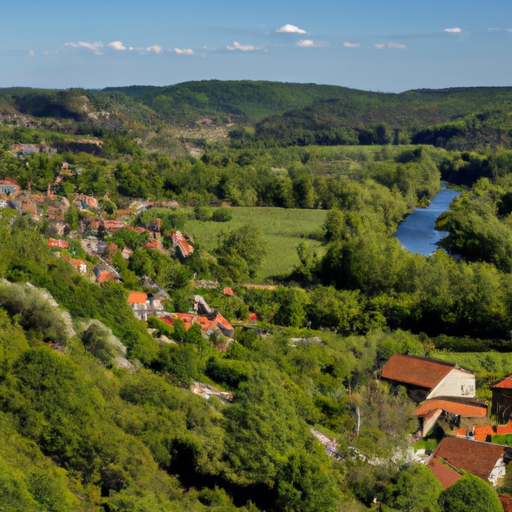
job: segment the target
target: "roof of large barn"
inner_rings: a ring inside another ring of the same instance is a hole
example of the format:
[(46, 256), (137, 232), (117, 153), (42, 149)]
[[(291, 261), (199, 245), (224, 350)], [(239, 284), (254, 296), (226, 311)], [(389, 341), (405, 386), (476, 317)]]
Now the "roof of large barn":
[(382, 371), (381, 377), (388, 380), (392, 380), (430, 389), (436, 386), (452, 369), (457, 368), (455, 364), (428, 358), (395, 354), (385, 364)]

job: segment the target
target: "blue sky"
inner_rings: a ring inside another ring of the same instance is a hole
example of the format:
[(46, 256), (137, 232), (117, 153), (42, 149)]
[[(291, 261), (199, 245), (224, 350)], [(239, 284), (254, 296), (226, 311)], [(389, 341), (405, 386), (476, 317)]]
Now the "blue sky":
[(78, 87), (93, 88), (138, 84), (149, 85), (167, 85), (190, 80), (211, 79), (243, 79), (332, 84), (367, 90), (397, 92), (417, 88), (439, 88), (461, 86), (512, 86), (512, 2), (503, 0), (431, 0), (425, 3), (414, 0), (337, 0), (296, 1), (196, 0), (149, 0), (145, 1), (95, 0), (80, 2), (73, 0), (19, 0), (2, 6), (0, 21), (0, 87), (21, 86), (56, 88)]

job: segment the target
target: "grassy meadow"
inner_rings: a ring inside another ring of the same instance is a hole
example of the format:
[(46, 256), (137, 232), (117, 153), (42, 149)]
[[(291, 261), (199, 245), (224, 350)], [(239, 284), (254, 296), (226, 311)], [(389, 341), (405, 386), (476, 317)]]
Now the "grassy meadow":
[[(272, 276), (276, 276), (289, 273), (298, 263), (296, 248), (300, 241), (313, 233), (319, 232), (327, 214), (326, 210), (288, 209), (269, 207), (232, 207), (233, 218), (230, 222), (220, 223), (191, 220), (187, 222), (186, 230), (192, 238), (202, 244), (210, 251), (216, 247), (219, 233), (223, 230), (230, 230), (250, 223), (260, 230), (268, 244), (268, 253), (254, 282), (263, 282)], [(323, 250), (321, 243), (315, 240), (308, 240), (309, 244), (321, 254)]]
[[(327, 210), (288, 209), (271, 207), (231, 207), (233, 215), (232, 221), (222, 223), (193, 220), (187, 220), (185, 232), (191, 236), (193, 240), (201, 244), (209, 251), (213, 250), (217, 244), (218, 236), (222, 230), (228, 231), (250, 223), (260, 230), (268, 245), (268, 253), (258, 274), (253, 281), (257, 283), (263, 283), (273, 276), (277, 276), (288, 273), (298, 264), (299, 260), (296, 252), (296, 248), (302, 239), (307, 238), (314, 233), (319, 233), (327, 215)], [(320, 256), (323, 252), (323, 247), (319, 241), (309, 239), (309, 245), (316, 250)], [(168, 210), (156, 208), (152, 210), (152, 215), (163, 215)]]

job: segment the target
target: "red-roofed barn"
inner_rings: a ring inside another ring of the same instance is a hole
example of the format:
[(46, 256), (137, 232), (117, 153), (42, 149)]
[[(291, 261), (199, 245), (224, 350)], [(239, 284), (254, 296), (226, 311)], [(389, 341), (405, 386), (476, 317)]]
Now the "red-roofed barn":
[(418, 403), (436, 397), (464, 397), (471, 398), (475, 396), (475, 375), (451, 363), (429, 358), (395, 354), (384, 365), (381, 376), (384, 379), (406, 387), (410, 397)]

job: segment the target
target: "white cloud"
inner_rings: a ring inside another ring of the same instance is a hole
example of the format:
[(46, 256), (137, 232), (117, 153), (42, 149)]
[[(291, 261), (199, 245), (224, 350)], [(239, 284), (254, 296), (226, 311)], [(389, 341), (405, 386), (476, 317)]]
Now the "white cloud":
[(296, 43), (297, 46), (304, 47), (311, 47), (315, 45), (314, 41), (312, 40), (307, 39), (305, 40), (301, 40)]
[(373, 45), (378, 49), (382, 49), (386, 48), (393, 49), (402, 49), (402, 50), (407, 48), (407, 46), (402, 44), (394, 43), (388, 43), (386, 44), (380, 43)]
[(231, 51), (235, 50), (248, 51), (260, 50), (264, 50), (265, 48), (264, 46), (244, 45), (242, 45), (235, 41), (232, 46), (227, 46), (226, 48)]
[(123, 51), (127, 49), (126, 48), (121, 41), (114, 41), (110, 43), (107, 46), (119, 51)]
[(28, 55), (32, 57), (32, 55), (33, 57), (35, 53), (33, 49), (30, 49), (28, 53)]
[(92, 51), (97, 55), (102, 55), (102, 52), (100, 51), (103, 47), (103, 43), (99, 42), (90, 43), (81, 41), (77, 42), (79, 43), (65, 43), (65, 46), (68, 46), (76, 48), (83, 48), (88, 49)]
[(359, 47), (360, 45), (360, 43), (356, 43), (344, 42), (343, 45), (343, 47), (348, 48), (352, 48)]
[(175, 48), (174, 51), (178, 54), (193, 55), (194, 53), (195, 52), (191, 49), (183, 49)]
[(281, 33), (289, 33), (306, 34), (306, 31), (296, 26), (289, 24), (285, 24), (285, 25), (280, 28), (281, 29), (276, 30), (276, 32)]
[(158, 45), (153, 45), (146, 48), (147, 53), (148, 52), (154, 52), (157, 54), (161, 54), (163, 53), (163, 49)]
[(507, 28), (506, 31), (508, 32), (512, 32), (512, 28)]
[(460, 33), (463, 31), (460, 28), (456, 27), (454, 28), (448, 28), (444, 29), (445, 32), (450, 33)]
[(489, 28), (488, 31), (498, 31), (501, 29), (497, 28)]

